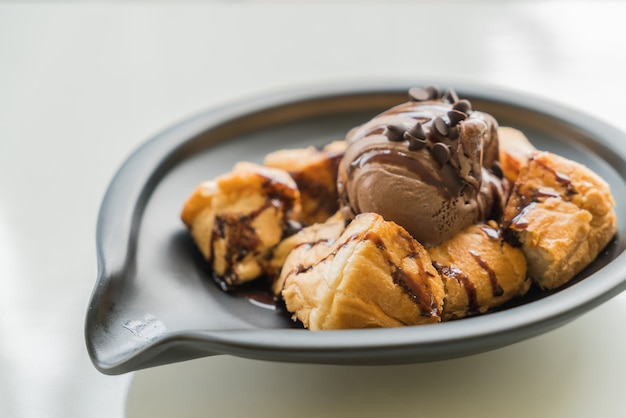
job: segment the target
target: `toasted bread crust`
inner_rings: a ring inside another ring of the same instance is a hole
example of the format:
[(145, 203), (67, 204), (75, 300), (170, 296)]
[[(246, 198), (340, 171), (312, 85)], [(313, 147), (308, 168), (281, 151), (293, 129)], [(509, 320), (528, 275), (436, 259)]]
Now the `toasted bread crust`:
[(600, 251), (605, 247), (616, 232), (617, 222), (614, 210), (614, 202), (608, 184), (588, 168), (580, 164), (549, 152), (537, 152), (529, 160), (526, 166), (522, 168), (515, 183), (504, 214), (503, 223), (507, 235), (512, 242), (520, 246), (528, 261), (528, 273), (535, 283), (544, 289), (553, 289), (566, 283), (596, 258)]
[[(313, 243), (300, 254), (293, 251), (287, 258), (282, 273), (284, 284), (283, 295), (288, 310), (310, 330), (352, 328), (389, 327), (440, 322), (444, 292), (443, 281), (433, 266), (426, 250), (402, 228), (393, 222), (386, 222), (378, 214), (368, 213), (357, 216), (335, 242), (330, 245), (326, 242)], [(308, 258), (308, 252), (315, 255)]]

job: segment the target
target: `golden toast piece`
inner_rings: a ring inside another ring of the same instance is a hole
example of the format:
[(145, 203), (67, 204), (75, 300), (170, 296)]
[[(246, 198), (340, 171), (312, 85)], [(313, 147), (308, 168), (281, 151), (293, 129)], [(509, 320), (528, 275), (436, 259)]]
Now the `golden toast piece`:
[(511, 127), (498, 127), (500, 164), (505, 178), (511, 182), (515, 182), (521, 169), (525, 166), (530, 158), (537, 150), (530, 142), (523, 132)]
[(280, 295), (284, 287), (284, 281), (287, 275), (280, 275), (282, 268), (288, 255), (294, 260), (298, 260), (303, 265), (311, 265), (318, 261), (327, 253), (327, 249), (334, 244), (345, 229), (347, 222), (340, 212), (338, 212), (323, 223), (317, 223), (302, 229), (295, 234), (288, 237), (281, 241), (272, 251), (272, 257), (269, 262), (267, 268), (269, 277), (273, 279), (272, 288), (274, 295)]
[(525, 257), (521, 250), (504, 242), (497, 225), (493, 223), (472, 225), (445, 242), (428, 250), (434, 265), (440, 274), (444, 282), (446, 295), (443, 306), (443, 320), (450, 320), (483, 313), (527, 292), (531, 284), (526, 275), (527, 267)]
[(321, 150), (311, 147), (301, 149), (283, 150), (276, 151), (266, 155), (264, 162), (266, 166), (283, 169), (291, 175), (295, 181), (301, 194), (302, 214), (302, 221), (307, 225), (323, 222), (338, 210), (338, 202), (336, 181), (337, 177), (337, 167), (346, 147), (346, 141), (336, 141), (329, 144)]
[(246, 162), (240, 162), (235, 165), (232, 171), (213, 180), (205, 182), (198, 186), (185, 203), (181, 215), (183, 221), (191, 231), (192, 236), (202, 254), (211, 264), (215, 276), (229, 286), (252, 280), (262, 275), (271, 250), (285, 235), (290, 223), (299, 221), (301, 209), (299, 192), (294, 181), (285, 171)]
[(529, 276), (543, 289), (553, 289), (566, 283), (596, 258), (599, 253), (609, 242), (616, 232), (617, 224), (614, 208), (614, 202), (608, 184), (596, 174), (583, 165), (560, 156), (547, 152), (537, 152), (530, 158), (527, 165), (522, 168), (515, 183), (505, 210), (503, 224), (507, 238), (520, 245), (527, 259)]
[(288, 310), (309, 329), (313, 330), (401, 326), (440, 322), (444, 292), (443, 281), (433, 266), (427, 251), (402, 228), (393, 222), (387, 222), (379, 214), (365, 213), (356, 217), (331, 245), (325, 240), (298, 247), (287, 256), (280, 278), (284, 283), (282, 294)]

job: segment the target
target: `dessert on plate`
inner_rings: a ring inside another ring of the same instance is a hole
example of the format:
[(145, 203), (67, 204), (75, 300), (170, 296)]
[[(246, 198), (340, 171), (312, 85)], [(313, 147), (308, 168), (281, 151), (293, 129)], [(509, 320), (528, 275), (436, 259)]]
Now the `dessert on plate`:
[(607, 183), (587, 167), (556, 154), (536, 149), (520, 130), (500, 126), (493, 116), (475, 109), (451, 89), (444, 92), (435, 87), (410, 88), (407, 101), (385, 111), (349, 131), (345, 137), (322, 148), (278, 150), (267, 155), (262, 164), (240, 162), (228, 173), (199, 185), (184, 204), (181, 217), (205, 259), (210, 263), (215, 279), (225, 291), (253, 280), (268, 280), (272, 292), (294, 319), (310, 330), (382, 327), (428, 324), (487, 313), (535, 288), (559, 289), (592, 262), (613, 237), (617, 227), (613, 199)]

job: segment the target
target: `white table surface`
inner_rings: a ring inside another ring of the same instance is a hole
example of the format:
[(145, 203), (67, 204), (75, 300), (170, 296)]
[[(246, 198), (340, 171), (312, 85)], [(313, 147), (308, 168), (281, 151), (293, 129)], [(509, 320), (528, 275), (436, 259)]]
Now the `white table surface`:
[(117, 376), (105, 376), (96, 371), (88, 358), (83, 337), (84, 315), (96, 277), (95, 224), (99, 205), (109, 180), (130, 152), (156, 132), (191, 114), (251, 95), (307, 84), (361, 79), (428, 78), (481, 82), (532, 93), (589, 113), (626, 130), (626, 58), (626, 2), (569, 2), (493, 1), (279, 2), (242, 0), (234, 2), (0, 2), (0, 417), (127, 417), (333, 416), (549, 417), (626, 416), (626, 294), (619, 295), (592, 312), (555, 331), (502, 349), (463, 359), (419, 365), (384, 367), (348, 367), (272, 363), (218, 356)]

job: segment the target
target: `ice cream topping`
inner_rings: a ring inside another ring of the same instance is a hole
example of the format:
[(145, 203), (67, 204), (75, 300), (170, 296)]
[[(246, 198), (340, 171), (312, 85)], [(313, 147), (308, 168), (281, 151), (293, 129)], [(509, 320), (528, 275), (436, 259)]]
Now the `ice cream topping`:
[(503, 188), (498, 162), (497, 122), (490, 115), (473, 110), (469, 101), (459, 99), (452, 89), (443, 94), (436, 87), (418, 88), (409, 89), (409, 101), (385, 111), (363, 125), (350, 131), (347, 136), (348, 147), (339, 167), (338, 178), (338, 190), (344, 212), (352, 216), (366, 212), (375, 212), (407, 229), (413, 237), (427, 246), (434, 246), (450, 238), (464, 228), (476, 222), (490, 219), (492, 215), (501, 213)]

